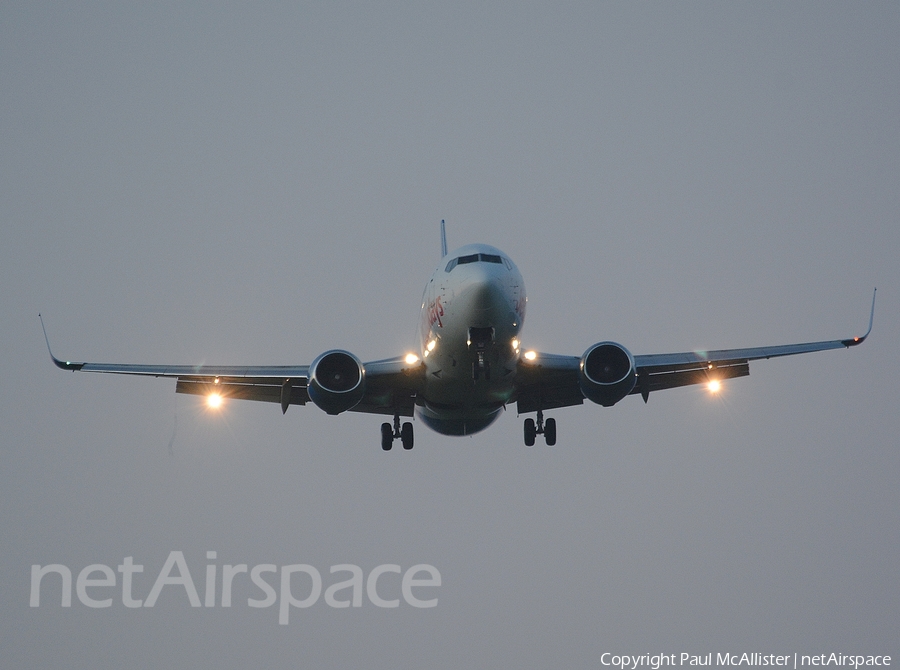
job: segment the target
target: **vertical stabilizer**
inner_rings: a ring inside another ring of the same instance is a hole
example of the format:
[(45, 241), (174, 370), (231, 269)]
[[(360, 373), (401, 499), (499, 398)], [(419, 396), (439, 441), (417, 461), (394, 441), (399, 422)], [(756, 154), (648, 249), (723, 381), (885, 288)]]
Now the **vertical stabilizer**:
[(442, 258), (446, 256), (448, 252), (447, 245), (445, 226), (445, 222), (442, 218), (440, 227), (441, 237), (441, 248)]

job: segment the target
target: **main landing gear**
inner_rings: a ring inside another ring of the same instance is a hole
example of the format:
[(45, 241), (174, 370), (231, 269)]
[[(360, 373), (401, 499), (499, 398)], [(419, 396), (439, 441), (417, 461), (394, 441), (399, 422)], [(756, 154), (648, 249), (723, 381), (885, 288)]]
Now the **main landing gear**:
[(538, 410), (537, 415), (537, 425), (534, 419), (529, 418), (524, 421), (524, 441), (526, 446), (531, 447), (535, 445), (536, 435), (543, 434), (548, 447), (556, 445), (556, 423), (554, 418), (548, 418), (545, 423), (542, 410)]
[(404, 449), (411, 450), (414, 444), (413, 427), (412, 422), (405, 422), (401, 425), (399, 415), (394, 415), (393, 426), (386, 422), (381, 425), (381, 445), (383, 450), (387, 451), (391, 450), (394, 440), (399, 438)]

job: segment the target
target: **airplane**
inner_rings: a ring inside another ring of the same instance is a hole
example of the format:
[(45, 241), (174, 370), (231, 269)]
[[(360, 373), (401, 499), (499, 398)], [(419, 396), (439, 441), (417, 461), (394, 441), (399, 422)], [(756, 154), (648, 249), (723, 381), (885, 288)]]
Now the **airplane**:
[(54, 365), (64, 370), (176, 378), (175, 392), (207, 396), (212, 403), (227, 398), (279, 403), (284, 414), (290, 406), (312, 403), (332, 416), (349, 411), (391, 416), (394, 421), (381, 424), (381, 447), (387, 452), (398, 438), (406, 451), (414, 447), (413, 424), (400, 418), (416, 416), (429, 428), (443, 435), (472, 435), (490, 426), (507, 406), (515, 402), (518, 414), (537, 414), (524, 420), (524, 443), (530, 448), (541, 434), (549, 447), (557, 443), (556, 419), (543, 417), (546, 411), (583, 404), (586, 399), (607, 408), (630, 395), (640, 395), (646, 403), (651, 392), (695, 384), (719, 384), (724, 380), (749, 375), (749, 361), (861, 345), (872, 331), (875, 302), (874, 291), (868, 330), (863, 336), (827, 341), (737, 349), (634, 355), (621, 344), (606, 340), (592, 345), (580, 356), (545, 353), (525, 349), (520, 339), (527, 303), (523, 277), (508, 255), (486, 244), (469, 244), (448, 254), (445, 223), (441, 220), (441, 260), (428, 281), (423, 294), (418, 337), (418, 352), (365, 363), (348, 351), (334, 349), (322, 353), (308, 365), (268, 366), (154, 365), (69, 362), (54, 357), (44, 328), (45, 339)]

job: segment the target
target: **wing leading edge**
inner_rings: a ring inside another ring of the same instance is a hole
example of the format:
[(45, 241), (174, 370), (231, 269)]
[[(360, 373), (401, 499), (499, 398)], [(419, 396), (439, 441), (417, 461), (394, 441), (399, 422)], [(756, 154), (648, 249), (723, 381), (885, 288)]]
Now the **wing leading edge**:
[[(634, 355), (636, 383), (630, 394), (641, 394), (646, 403), (650, 392), (749, 375), (749, 361), (851, 347), (862, 344), (871, 332), (874, 318), (875, 296), (874, 292), (868, 328), (863, 336), (842, 339), (785, 345), (662, 354)], [(518, 373), (520, 382), (517, 404), (518, 414), (581, 404), (585, 401), (579, 385), (580, 357), (538, 353), (533, 360), (520, 360)]]

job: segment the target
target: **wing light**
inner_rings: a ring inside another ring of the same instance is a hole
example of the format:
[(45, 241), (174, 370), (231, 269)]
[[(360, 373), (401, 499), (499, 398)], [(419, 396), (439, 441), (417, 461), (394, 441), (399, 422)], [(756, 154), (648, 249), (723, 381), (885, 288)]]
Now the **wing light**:
[(414, 353), (410, 353), (405, 356), (405, 362), (409, 365), (413, 365), (419, 361), (419, 357)]
[(525, 359), (529, 361), (533, 361), (536, 359), (537, 355), (538, 354), (534, 351), (533, 350), (525, 352), (524, 357)]
[(712, 380), (708, 383), (707, 387), (711, 394), (716, 394), (721, 390), (722, 386), (720, 381), (716, 380)]
[(218, 409), (222, 406), (223, 402), (223, 398), (221, 394), (217, 393), (212, 393), (207, 396), (207, 406), (211, 409)]

